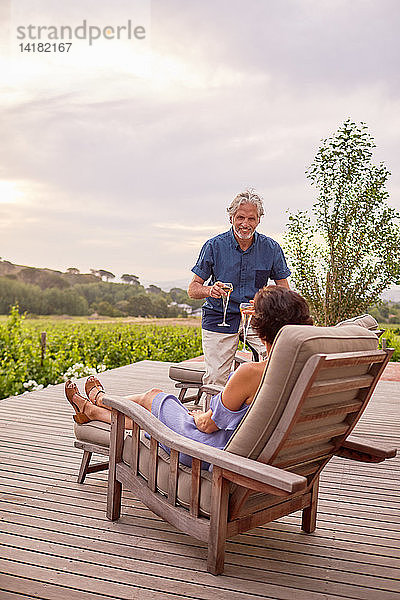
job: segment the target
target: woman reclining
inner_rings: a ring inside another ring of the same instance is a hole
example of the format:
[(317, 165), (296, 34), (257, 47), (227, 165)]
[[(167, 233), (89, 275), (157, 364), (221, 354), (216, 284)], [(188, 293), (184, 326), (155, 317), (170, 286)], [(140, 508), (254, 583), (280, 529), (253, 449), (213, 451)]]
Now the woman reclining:
[[(224, 447), (246, 413), (257, 392), (266, 365), (266, 361), (244, 363), (232, 374), (223, 391), (211, 398), (209, 411), (204, 412), (199, 410), (190, 411), (173, 395), (156, 388), (151, 389), (144, 393), (127, 396), (128, 399), (139, 404), (148, 410), (172, 430), (186, 437), (220, 449)], [(252, 326), (264, 343), (269, 354), (275, 336), (284, 325), (291, 324), (313, 325), (306, 301), (297, 293), (279, 286), (271, 285), (261, 289), (254, 298), (254, 313), (252, 317)], [(80, 424), (95, 420), (111, 423), (110, 410), (101, 403), (105, 392), (103, 386), (96, 377), (92, 376), (87, 379), (85, 386), (86, 398), (81, 395), (76, 385), (68, 380), (65, 385), (65, 394), (75, 411), (74, 420)], [(191, 458), (181, 454), (179, 461), (191, 467)], [(132, 429), (132, 421), (126, 417), (125, 428)]]

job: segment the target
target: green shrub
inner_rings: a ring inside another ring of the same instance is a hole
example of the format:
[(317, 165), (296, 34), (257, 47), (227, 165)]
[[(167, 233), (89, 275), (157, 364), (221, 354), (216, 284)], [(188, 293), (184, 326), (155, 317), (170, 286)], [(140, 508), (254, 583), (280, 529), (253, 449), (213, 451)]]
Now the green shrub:
[(382, 337), (386, 340), (387, 347), (394, 348), (394, 353), (391, 360), (395, 362), (400, 362), (400, 328), (386, 328), (384, 333)]

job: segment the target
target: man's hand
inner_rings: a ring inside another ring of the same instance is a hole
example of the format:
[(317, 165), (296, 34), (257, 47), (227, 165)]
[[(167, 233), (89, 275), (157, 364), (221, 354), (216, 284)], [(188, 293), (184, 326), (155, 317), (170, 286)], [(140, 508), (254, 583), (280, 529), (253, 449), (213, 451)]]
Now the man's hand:
[(204, 285), (204, 280), (199, 277), (198, 275), (194, 275), (193, 279), (189, 285), (188, 290), (188, 294), (190, 298), (199, 299), (207, 298), (208, 297), (212, 297), (217, 299), (227, 295), (227, 293), (223, 287), (223, 283), (219, 281), (216, 282), (211, 286)]
[(225, 285), (221, 282), (217, 280), (210, 288), (210, 293), (209, 295), (214, 298), (220, 298), (224, 296), (225, 298), (227, 295), (227, 293), (223, 286)]
[(218, 428), (215, 423), (211, 420), (212, 412), (210, 408), (206, 413), (200, 410), (194, 410), (189, 413), (193, 418), (196, 426), (198, 430), (204, 433), (210, 433), (214, 432), (218, 430)]

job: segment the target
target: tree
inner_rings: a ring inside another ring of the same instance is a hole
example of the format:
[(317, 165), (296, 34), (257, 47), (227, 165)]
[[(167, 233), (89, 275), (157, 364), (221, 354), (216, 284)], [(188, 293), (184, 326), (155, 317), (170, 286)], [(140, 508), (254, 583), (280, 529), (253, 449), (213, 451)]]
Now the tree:
[(121, 277), (121, 279), (124, 283), (136, 285), (140, 285), (140, 283), (139, 279), (136, 275), (128, 274), (123, 274)]
[(101, 301), (92, 305), (92, 309), (100, 315), (104, 316), (117, 317), (122, 316), (122, 315), (121, 311), (117, 309), (111, 304), (107, 301)]
[(319, 193), (311, 213), (303, 211), (290, 215), (284, 245), (291, 262), (296, 289), (305, 297), (318, 324), (329, 325), (362, 312), (377, 301), (380, 293), (392, 283), (398, 282), (400, 277), (400, 229), (398, 224), (399, 212), (385, 204), (388, 196), (385, 186), (390, 173), (384, 164), (374, 165), (372, 161), (372, 150), (375, 144), (364, 123), (358, 124), (347, 120), (332, 137), (324, 140), (306, 174)]
[(142, 293), (134, 297), (130, 298), (128, 302), (127, 311), (130, 316), (140, 316), (145, 317), (152, 314), (152, 303), (150, 297), (146, 293)]
[(67, 275), (68, 274), (73, 275), (78, 275), (80, 274), (80, 270), (79, 269), (74, 267), (71, 267), (66, 270)]
[(165, 294), (161, 288), (155, 285), (151, 284), (147, 289), (146, 287), (146, 292), (157, 295), (161, 295)]
[(107, 282), (111, 279), (115, 279), (115, 275), (112, 273), (106, 270), (99, 269), (97, 272), (99, 276), (103, 279), (104, 278)]

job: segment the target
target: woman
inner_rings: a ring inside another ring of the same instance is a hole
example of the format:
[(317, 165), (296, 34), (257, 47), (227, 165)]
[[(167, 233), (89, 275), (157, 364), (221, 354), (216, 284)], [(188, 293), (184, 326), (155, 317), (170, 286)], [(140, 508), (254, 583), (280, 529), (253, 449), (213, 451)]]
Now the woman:
[[(225, 446), (247, 411), (257, 392), (265, 367), (265, 362), (248, 362), (243, 364), (232, 374), (223, 391), (212, 398), (209, 410), (205, 412), (198, 410), (190, 412), (174, 395), (165, 393), (159, 389), (153, 388), (142, 394), (131, 395), (126, 398), (139, 404), (148, 410), (162, 422), (176, 432), (186, 437), (221, 449)], [(252, 319), (252, 326), (264, 343), (269, 354), (274, 338), (282, 326), (289, 324), (313, 324), (306, 301), (297, 292), (275, 285), (271, 285), (261, 289), (254, 298), (254, 313)], [(64, 385), (67, 398), (75, 410), (74, 420), (79, 423), (85, 423), (91, 420), (96, 420), (111, 423), (110, 410), (102, 404), (102, 399), (105, 394), (103, 385), (92, 375), (86, 382), (85, 388), (87, 399), (80, 394), (76, 385), (69, 381)], [(179, 461), (190, 466), (191, 458), (181, 453)], [(132, 420), (125, 418), (125, 428), (132, 429)]]

